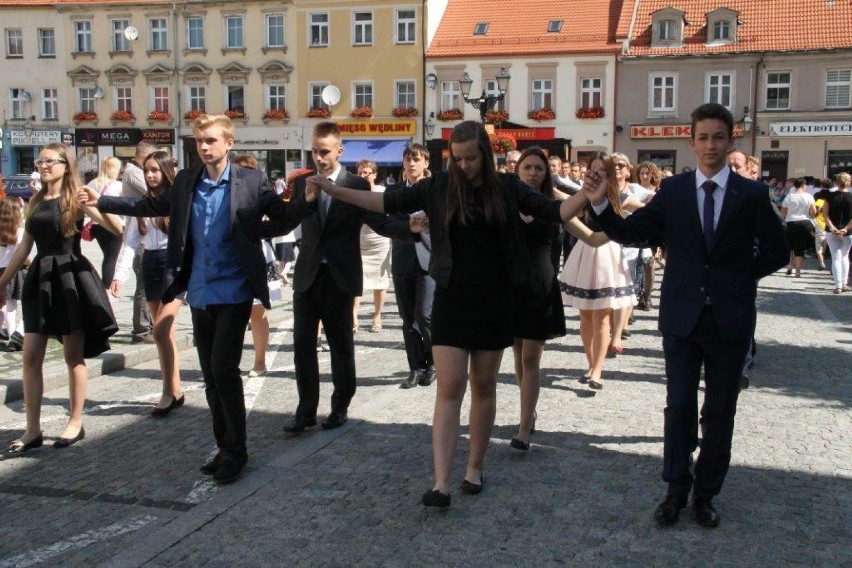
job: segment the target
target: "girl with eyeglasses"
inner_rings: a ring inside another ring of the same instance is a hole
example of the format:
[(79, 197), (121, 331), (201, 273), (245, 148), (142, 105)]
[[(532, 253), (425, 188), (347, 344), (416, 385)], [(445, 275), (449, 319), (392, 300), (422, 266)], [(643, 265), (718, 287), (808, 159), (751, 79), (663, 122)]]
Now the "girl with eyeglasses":
[(73, 151), (64, 144), (54, 143), (43, 147), (36, 162), (42, 187), (31, 199), (23, 239), (10, 260), (6, 271), (0, 279), (0, 306), (5, 302), (5, 288), (14, 273), (20, 268), (35, 244), (38, 252), (30, 266), (21, 295), (25, 333), (23, 347), (24, 397), (27, 424), (24, 434), (10, 445), (4, 455), (14, 457), (44, 445), (40, 420), (43, 391), (43, 365), (48, 339), (57, 336), (62, 343), (69, 374), (70, 398), (70, 416), (65, 428), (54, 443), (54, 448), (65, 448), (85, 438), (82, 420), (88, 377), (84, 357), (93, 357), (109, 349), (108, 339), (118, 329), (101, 280), (93, 266), (81, 253), (80, 240), (84, 212), (99, 222), (106, 222), (96, 208), (83, 206), (77, 201), (77, 187), (82, 185), (77, 172)]

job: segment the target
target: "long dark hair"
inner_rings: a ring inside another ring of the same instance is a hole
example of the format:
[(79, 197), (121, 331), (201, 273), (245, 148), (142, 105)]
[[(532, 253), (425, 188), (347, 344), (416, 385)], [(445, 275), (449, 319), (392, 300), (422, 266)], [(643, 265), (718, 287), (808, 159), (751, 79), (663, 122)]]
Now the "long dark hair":
[[(166, 191), (170, 191), (173, 186), (175, 175), (175, 171), (174, 158), (167, 152), (162, 150), (158, 150), (146, 156), (142, 163), (143, 169), (146, 162), (153, 159), (158, 165), (163, 175), (163, 180), (159, 188), (152, 188), (148, 185), (146, 179), (147, 196), (154, 197), (161, 195)], [(153, 220), (154, 225), (164, 233), (168, 233), (169, 227), (169, 217), (158, 217)], [(137, 219), (140, 234), (145, 235), (147, 230), (145, 219), (141, 217)]]
[[(51, 143), (46, 145), (41, 149), (55, 151), (65, 163), (66, 168), (63, 176), (61, 192), (59, 199), (60, 213), (60, 232), (65, 237), (70, 237), (77, 233), (77, 221), (83, 218), (83, 210), (78, 202), (76, 193), (77, 187), (82, 185), (76, 166), (76, 156), (69, 146), (61, 143)], [(44, 198), (48, 190), (47, 183), (42, 183), (42, 188), (32, 197), (28, 206), (28, 211), (35, 211), (36, 207)]]
[(482, 160), (483, 198), (486, 221), (490, 224), (496, 223), (501, 224), (505, 223), (507, 218), (507, 206), (504, 195), (500, 189), (500, 183), (494, 163), (494, 157), (490, 139), (484, 128), (479, 122), (471, 121), (464, 121), (454, 127), (449, 139), (448, 188), (448, 199), (446, 217), (447, 223), (454, 217), (458, 216), (459, 223), (465, 224), (469, 216), (467, 197), (472, 189), (464, 174), (455, 162), (452, 150), (452, 144), (476, 141)]
[(516, 176), (518, 172), (521, 164), (527, 157), (538, 157), (544, 164), (545, 175), (541, 188), (533, 188), (538, 190), (544, 195), (550, 198), (556, 197), (553, 190), (553, 179), (548, 162), (548, 158), (540, 147), (535, 146), (527, 148), (523, 151), (517, 161), (515, 168)]

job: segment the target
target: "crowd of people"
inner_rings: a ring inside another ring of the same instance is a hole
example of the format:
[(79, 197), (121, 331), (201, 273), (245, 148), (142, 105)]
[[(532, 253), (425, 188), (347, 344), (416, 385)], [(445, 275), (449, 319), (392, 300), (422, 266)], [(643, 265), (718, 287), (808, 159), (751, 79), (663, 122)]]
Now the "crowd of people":
[[(586, 163), (564, 162), (536, 147), (508, 153), (500, 172), (483, 125), (465, 120), (451, 131), (447, 171), (430, 171), (428, 149), (412, 143), (403, 151), (401, 179), (377, 185), (378, 165), (368, 160), (357, 163), (357, 176), (341, 166), (342, 138), (335, 122), (317, 123), (311, 138), (312, 169), (299, 171), (271, 187), (252, 156), (231, 156), (235, 133), (225, 115), (200, 116), (192, 129), (202, 164), (176, 172), (171, 155), (143, 142), (118, 182), (119, 160), (104, 157), (96, 176), (82, 186), (72, 149), (59, 143), (43, 147), (36, 162), (41, 184), (23, 216), (20, 203), (0, 199), (0, 296), (8, 347), (23, 349), (27, 429), (4, 452), (10, 458), (41, 446), (42, 364), (48, 337), (61, 337), (69, 374), (71, 415), (55, 446), (64, 448), (85, 438), (82, 416), (87, 377), (84, 359), (104, 352), (118, 328), (110, 304), (133, 269), (137, 279), (132, 326), (134, 340), (156, 343), (163, 391), (151, 414), (162, 419), (184, 404), (174, 326), (177, 311), (188, 304), (218, 453), (199, 469), (222, 484), (238, 479), (248, 459), (241, 362), (243, 337), (250, 322), (255, 354), (249, 377), (266, 373), (270, 299), (282, 284), (293, 284), (293, 345), (298, 405), (283, 430), (295, 436), (317, 425), (320, 399), (319, 338), (324, 333), (330, 353), (333, 390), (323, 429), (343, 427), (357, 386), (354, 335), (360, 331), (358, 298), (373, 289), (372, 333), (382, 331), (384, 299), (392, 276), (409, 370), (399, 387), (408, 389), (437, 383), (433, 424), (434, 483), (420, 498), (425, 507), (448, 507), (463, 399), (470, 386), (470, 448), (461, 491), (477, 495), (485, 489), (485, 459), (495, 419), (497, 375), (505, 348), (511, 347), (521, 406), (510, 448), (528, 453), (535, 430), (541, 359), (548, 340), (566, 335), (565, 306), (577, 309), (587, 369), (577, 380), (595, 390), (603, 390), (605, 358), (624, 355), (634, 308), (651, 311), (655, 265), (666, 266), (659, 308), (667, 377), (663, 472), (669, 490), (654, 514), (661, 526), (675, 523), (692, 490), (697, 521), (712, 528), (720, 521), (711, 501), (720, 491), (729, 464), (736, 403), (753, 344), (757, 280), (788, 264), (788, 274), (801, 275), (805, 251), (828, 244), (835, 294), (847, 290), (852, 229), (850, 174), (838, 174), (834, 184), (811, 194), (805, 179), (796, 179), (780, 204), (756, 177), (757, 167), (731, 146), (733, 119), (725, 108), (708, 103), (693, 112), (691, 143), (698, 167), (671, 177), (650, 161), (634, 166), (624, 153), (597, 154)], [(100, 275), (80, 252), (85, 215), (104, 254)], [(700, 414), (696, 403), (700, 367), (707, 388)], [(703, 443), (693, 472), (688, 460), (698, 444), (699, 413)], [(299, 244), (292, 281), (287, 277), (297, 231)]]

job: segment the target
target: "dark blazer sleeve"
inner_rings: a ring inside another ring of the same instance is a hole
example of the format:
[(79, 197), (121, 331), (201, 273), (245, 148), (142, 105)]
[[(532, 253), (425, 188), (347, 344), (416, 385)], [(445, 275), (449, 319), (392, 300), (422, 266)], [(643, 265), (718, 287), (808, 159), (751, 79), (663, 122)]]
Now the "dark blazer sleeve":
[(773, 273), (788, 263), (790, 251), (781, 221), (774, 209), (767, 193), (759, 198), (755, 224), (755, 229), (758, 252), (755, 256), (755, 272), (758, 278), (762, 278)]
[(549, 223), (562, 223), (560, 212), (561, 201), (547, 197), (527, 185), (514, 176), (504, 176), (503, 182), (511, 186), (517, 194), (518, 208), (521, 213), (534, 217), (536, 220)]
[(383, 195), (385, 213), (412, 213), (421, 210), (425, 210), (431, 217), (432, 213), (429, 210), (429, 203), (428, 194), (431, 190), (435, 177), (432, 177), (423, 179), (411, 187), (399, 186), (386, 190)]
[(647, 205), (635, 211), (626, 219), (617, 214), (610, 203), (602, 213), (596, 214), (591, 207), (589, 211), (602, 227), (609, 238), (616, 242), (623, 244), (640, 243), (644, 241), (664, 242), (665, 232), (665, 213), (668, 193), (672, 190), (668, 187), (663, 187)]
[(118, 197), (104, 196), (100, 197), (97, 204), (98, 210), (104, 213), (108, 213), (138, 217), (158, 217), (169, 216), (171, 212), (171, 201), (173, 190), (169, 190), (158, 196), (150, 196), (141, 198), (127, 197)]

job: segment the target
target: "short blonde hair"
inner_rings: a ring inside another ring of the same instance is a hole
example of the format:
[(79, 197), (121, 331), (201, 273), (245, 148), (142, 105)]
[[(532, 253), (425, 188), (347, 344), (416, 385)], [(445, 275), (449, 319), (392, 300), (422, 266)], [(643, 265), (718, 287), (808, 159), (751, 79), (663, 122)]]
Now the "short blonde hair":
[(233, 122), (227, 115), (221, 114), (216, 115), (200, 114), (195, 120), (193, 124), (193, 135), (198, 136), (200, 132), (212, 126), (219, 126), (225, 139), (234, 140), (233, 130)]
[(838, 187), (848, 188), (852, 183), (852, 175), (846, 172), (842, 172), (837, 174), (835, 178), (835, 182)]

